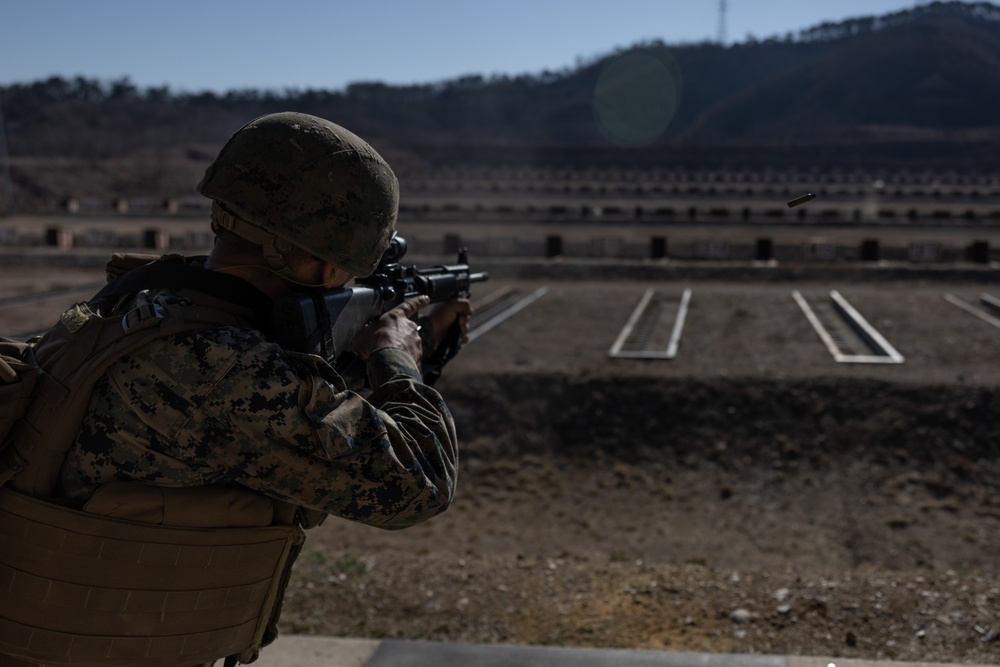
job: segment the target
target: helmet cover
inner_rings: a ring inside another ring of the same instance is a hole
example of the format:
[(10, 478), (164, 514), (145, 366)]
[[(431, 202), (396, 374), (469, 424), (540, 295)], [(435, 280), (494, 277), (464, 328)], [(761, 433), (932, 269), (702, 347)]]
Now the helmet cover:
[(336, 266), (359, 276), (367, 276), (373, 271), (394, 234), (398, 208), (398, 181), (388, 164), (367, 142), (339, 125), (318, 117), (294, 112), (283, 112), (263, 116), (252, 121), (232, 135), (197, 187), (198, 192), (218, 202), (225, 211)]

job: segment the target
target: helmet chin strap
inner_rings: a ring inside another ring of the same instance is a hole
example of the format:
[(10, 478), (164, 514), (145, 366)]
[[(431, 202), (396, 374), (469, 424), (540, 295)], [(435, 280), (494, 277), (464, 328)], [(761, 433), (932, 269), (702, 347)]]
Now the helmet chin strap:
[(284, 257), (293, 251), (294, 246), (289, 242), (253, 224), (242, 219), (226, 210), (219, 202), (213, 200), (212, 209), (212, 227), (213, 231), (223, 228), (262, 247), (263, 256), (272, 271), (283, 278), (292, 279), (293, 275)]
[(310, 288), (321, 288), (326, 289), (328, 284), (327, 282), (316, 283), (314, 284), (302, 282), (281, 274), (268, 266), (256, 265), (244, 265), (224, 266), (213, 269), (221, 272), (245, 269), (254, 269), (268, 271), (277, 275), (287, 282), (301, 287)]

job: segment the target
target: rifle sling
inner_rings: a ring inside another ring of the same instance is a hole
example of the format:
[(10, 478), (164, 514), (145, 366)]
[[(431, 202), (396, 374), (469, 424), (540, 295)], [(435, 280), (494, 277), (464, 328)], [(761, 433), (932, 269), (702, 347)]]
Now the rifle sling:
[(93, 297), (92, 302), (113, 301), (125, 295), (134, 294), (146, 289), (160, 288), (177, 289), (193, 289), (228, 302), (251, 309), (256, 322), (263, 331), (267, 329), (273, 308), (273, 301), (250, 283), (238, 277), (181, 262), (168, 260), (152, 262), (131, 270), (112, 281)]

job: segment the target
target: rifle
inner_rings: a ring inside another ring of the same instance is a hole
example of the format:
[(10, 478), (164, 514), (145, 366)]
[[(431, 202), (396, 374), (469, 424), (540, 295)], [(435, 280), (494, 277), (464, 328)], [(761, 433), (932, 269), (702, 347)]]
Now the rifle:
[[(330, 290), (295, 293), (276, 300), (272, 322), (276, 340), (284, 349), (318, 355), (333, 365), (345, 364), (344, 356), (351, 355), (351, 341), (359, 329), (409, 298), (421, 295), (429, 296), (432, 304), (469, 296), (471, 283), (487, 281), (488, 273), (470, 271), (466, 249), (459, 250), (457, 263), (420, 269), (413, 265), (404, 265), (400, 262), (407, 250), (406, 239), (395, 235), (373, 274), (366, 278), (356, 278), (352, 285)], [(439, 377), (444, 366), (461, 348), (461, 329), (456, 321), (439, 347), (429, 353), (425, 350), (422, 370), (425, 384), (432, 385)]]

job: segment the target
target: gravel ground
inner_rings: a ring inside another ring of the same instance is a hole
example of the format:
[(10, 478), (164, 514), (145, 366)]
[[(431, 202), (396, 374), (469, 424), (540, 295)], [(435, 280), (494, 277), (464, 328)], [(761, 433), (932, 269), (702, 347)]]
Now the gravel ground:
[[(284, 632), (534, 644), (763, 653), (1000, 664), (1000, 452), (997, 435), (1000, 330), (944, 300), (947, 293), (974, 304), (993, 276), (968, 280), (771, 280), (740, 274), (729, 280), (614, 280), (614, 270), (594, 264), (587, 279), (527, 278), (523, 270), (498, 271), (476, 294), (477, 304), (504, 288), (523, 295), (547, 286), (539, 301), (471, 343), (449, 367), (439, 386), (453, 408), (464, 445), (460, 488), (453, 508), (423, 525), (393, 534), (331, 518), (311, 535), (290, 586), (283, 617)], [(903, 364), (856, 365), (835, 363), (792, 297), (794, 289), (819, 302), (834, 289), (840, 292), (906, 357)], [(694, 293), (678, 356), (670, 361), (611, 360), (606, 354), (642, 293), (651, 287), (676, 300), (685, 287)], [(100, 271), (21, 269), (0, 271), (0, 296), (99, 283)], [(44, 303), (4, 305), (1, 318), (8, 333), (42, 326), (77, 296), (63, 293)]]
[[(508, 287), (527, 295), (544, 283), (550, 291), (533, 305), (468, 346), (440, 382), (465, 436), (460, 491), (452, 510), (424, 525), (394, 534), (333, 520), (316, 531), (293, 582), (284, 622), (289, 632), (474, 641), (984, 663), (1000, 663), (1000, 453), (997, 440), (999, 330), (944, 300), (946, 292), (974, 303), (983, 286), (977, 283), (756, 282), (496, 281), (482, 287), (480, 294)], [(836, 288), (900, 351), (905, 364), (836, 364), (790, 295), (794, 288), (817, 300)], [(670, 361), (610, 360), (606, 352), (646, 288), (678, 293), (686, 286), (694, 292), (678, 357)]]

